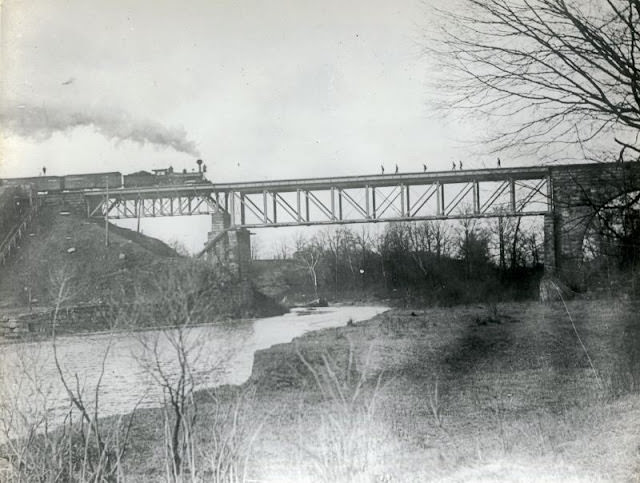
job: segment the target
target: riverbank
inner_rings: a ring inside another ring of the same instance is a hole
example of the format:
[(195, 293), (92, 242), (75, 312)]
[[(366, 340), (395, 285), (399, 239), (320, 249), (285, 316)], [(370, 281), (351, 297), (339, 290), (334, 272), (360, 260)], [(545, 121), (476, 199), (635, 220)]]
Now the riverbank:
[[(255, 354), (251, 380), (240, 387), (228, 386), (196, 394), (197, 418), (194, 428), (195, 471), (204, 482), (210, 477), (220, 451), (219, 441), (230, 441), (236, 463), (244, 462), (248, 481), (290, 482), (309, 481), (636, 481), (639, 477), (637, 421), (640, 417), (640, 328), (637, 322), (638, 304), (626, 301), (572, 301), (567, 313), (562, 305), (546, 307), (536, 303), (507, 304), (494, 307), (475, 306), (414, 311), (394, 309), (367, 322), (312, 333)], [(134, 481), (157, 481), (165, 477), (162, 410), (143, 410), (136, 414), (124, 471)]]

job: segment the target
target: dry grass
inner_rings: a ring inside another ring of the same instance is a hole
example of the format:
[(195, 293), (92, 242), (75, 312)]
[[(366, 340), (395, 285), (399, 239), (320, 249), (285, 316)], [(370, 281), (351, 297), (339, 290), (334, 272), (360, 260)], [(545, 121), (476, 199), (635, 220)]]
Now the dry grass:
[[(640, 400), (636, 392), (640, 375), (640, 330), (637, 317), (637, 304), (575, 301), (568, 305), (575, 325), (575, 331), (562, 306), (547, 307), (534, 303), (501, 305), (490, 311), (495, 323), (478, 325), (476, 319), (486, 317), (487, 307), (475, 306), (416, 311), (391, 311), (368, 323), (307, 335), (296, 342), (299, 349), (320, 371), (326, 364), (319, 355), (329, 350), (334, 360), (345, 359), (353, 350), (355, 359), (362, 362), (374, 342), (367, 367), (371, 378), (384, 372), (386, 382), (376, 392), (376, 414), (363, 426), (369, 428), (368, 481), (626, 481), (638, 476), (638, 445), (637, 422), (640, 415)], [(319, 448), (332, 445), (332, 434), (321, 435), (322, 418), (333, 414), (318, 384), (302, 386), (293, 383), (304, 374), (293, 347), (284, 345), (257, 356), (254, 381), (265, 383), (257, 397), (265, 411), (305, 414), (302, 419), (292, 420), (282, 416), (269, 418), (263, 432), (271, 436), (257, 441), (252, 476), (261, 481), (329, 481), (293, 453), (296, 443), (290, 437), (303, 421), (309, 445)], [(277, 445), (288, 458), (264, 447)], [(575, 336), (577, 330), (585, 348)], [(353, 478), (333, 481), (358, 481)]]
[[(640, 326), (637, 315), (640, 304), (630, 302), (574, 301), (567, 305), (574, 325), (568, 319), (563, 306), (543, 306), (536, 303), (506, 304), (490, 309), (492, 323), (478, 324), (476, 320), (488, 317), (486, 306), (474, 306), (418, 311), (390, 311), (369, 322), (314, 333), (256, 354), (252, 380), (243, 387), (226, 387), (194, 395), (199, 414), (191, 436), (197, 450), (192, 471), (184, 473), (183, 481), (328, 482), (416, 482), (639, 481), (640, 473), (638, 422), (640, 418)], [(122, 470), (128, 481), (157, 481), (165, 479), (162, 418), (159, 409), (138, 412)]]

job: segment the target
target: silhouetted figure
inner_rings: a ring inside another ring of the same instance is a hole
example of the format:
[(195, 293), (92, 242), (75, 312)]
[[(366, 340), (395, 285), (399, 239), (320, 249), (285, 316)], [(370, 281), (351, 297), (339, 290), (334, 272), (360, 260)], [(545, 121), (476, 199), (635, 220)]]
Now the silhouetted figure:
[(423, 172), (426, 172), (427, 171), (427, 167), (426, 164), (423, 164)]
[(452, 163), (452, 170), (456, 170), (456, 165), (455, 161), (453, 162)]
[(395, 166), (395, 174), (398, 174), (399, 170), (397, 163)]
[(501, 166), (501, 161), (499, 157), (497, 160), (497, 165), (499, 169)]
[(461, 161), (459, 161), (459, 170), (463, 170), (463, 162)]
[(43, 175), (47, 176), (46, 175), (46, 168), (47, 167), (43, 166), (42, 171)]
[(383, 165), (381, 165), (381, 174), (384, 175), (385, 170)]

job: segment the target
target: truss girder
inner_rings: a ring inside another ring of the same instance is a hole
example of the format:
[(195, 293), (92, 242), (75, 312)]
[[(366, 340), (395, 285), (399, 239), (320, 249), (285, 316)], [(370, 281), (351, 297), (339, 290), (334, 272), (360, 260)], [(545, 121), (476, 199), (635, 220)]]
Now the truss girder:
[(506, 216), (518, 216), (540, 214), (550, 211), (548, 170), (536, 168), (519, 171), (483, 170), (465, 173), (436, 173), (425, 175), (372, 176), (245, 183), (215, 184), (190, 188), (186, 186), (157, 189), (126, 189), (86, 192), (87, 214), (91, 217), (131, 218), (206, 214), (222, 210), (229, 213), (233, 227), (256, 227), (308, 225), (458, 218), (478, 218), (494, 216), (498, 212)]
[(121, 197), (116, 194), (107, 198), (87, 200), (87, 211), (90, 217), (95, 217), (124, 218), (153, 217), (180, 216), (208, 214), (219, 208), (217, 201), (209, 196), (195, 196), (183, 195), (176, 197), (140, 197), (136, 198), (130, 197)]

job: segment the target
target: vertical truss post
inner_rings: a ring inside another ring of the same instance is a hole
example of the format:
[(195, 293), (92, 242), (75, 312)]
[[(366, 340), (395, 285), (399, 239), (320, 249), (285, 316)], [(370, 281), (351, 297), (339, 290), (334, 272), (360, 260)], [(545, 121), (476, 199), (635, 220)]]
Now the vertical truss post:
[(399, 187), (400, 189), (400, 216), (403, 217), (405, 216), (405, 186), (401, 183)]
[(224, 195), (224, 209), (228, 214), (229, 212), (229, 192), (225, 192)]
[(272, 200), (273, 216), (273, 220), (274, 224), (277, 223), (277, 192), (275, 191), (271, 193), (272, 195)]
[(228, 212), (230, 216), (230, 226), (234, 228), (236, 224), (235, 219), (235, 192), (232, 191), (228, 193)]
[(335, 188), (331, 186), (330, 193), (330, 207), (332, 221), (336, 219), (335, 210)]
[(297, 188), (296, 195), (296, 205), (297, 221), (300, 222), (302, 221), (301, 200), (301, 190)]
[(370, 192), (370, 188), (367, 184), (365, 187), (365, 202), (366, 218), (369, 219), (371, 218), (370, 209), (370, 198), (369, 200)]
[(411, 208), (410, 189), (411, 185), (407, 185), (405, 189), (406, 189), (406, 210), (405, 212), (406, 216), (411, 217)]
[(240, 199), (240, 219), (241, 225), (245, 225), (246, 223), (245, 208), (245, 194), (241, 192)]
[(266, 225), (268, 222), (268, 197), (267, 192), (265, 189), (263, 192), (263, 221)]
[(372, 197), (372, 219), (376, 219), (377, 215), (376, 210), (377, 212), (376, 201), (376, 190), (375, 186), (373, 187), (372, 188), (372, 193), (371, 191)]
[(547, 176), (546, 179), (546, 184), (547, 210), (550, 214), (553, 210), (553, 208), (552, 183), (551, 176)]
[(436, 183), (436, 187), (437, 209), (437, 215), (439, 216), (443, 215), (445, 203), (444, 196), (444, 187), (439, 181), (437, 182)]
[(473, 210), (474, 214), (479, 214), (480, 212), (480, 192), (479, 185), (478, 181), (473, 181)]
[(309, 191), (307, 190), (305, 190), (305, 219), (308, 223), (310, 221), (310, 217), (309, 198)]
[(343, 218), (343, 204), (342, 193), (342, 189), (338, 189), (338, 214), (339, 220), (342, 220)]
[(513, 178), (512, 177), (509, 181), (510, 197), (510, 211), (513, 213), (517, 212), (516, 211), (516, 199), (515, 186), (515, 182)]

